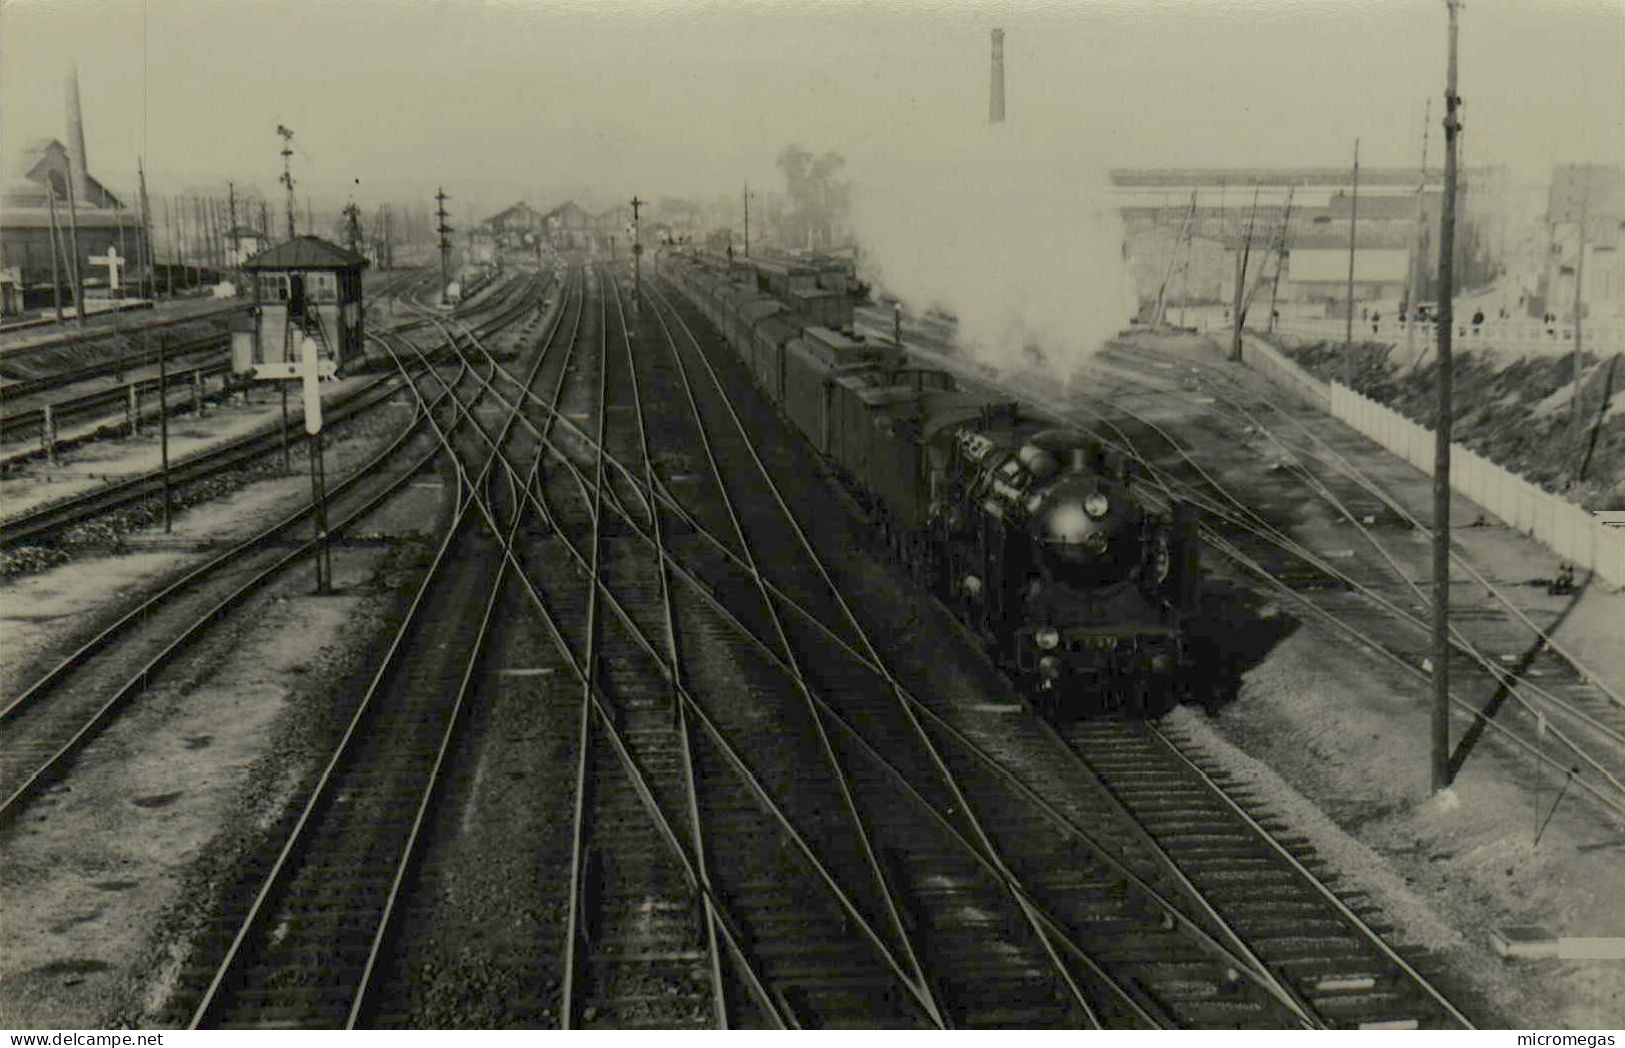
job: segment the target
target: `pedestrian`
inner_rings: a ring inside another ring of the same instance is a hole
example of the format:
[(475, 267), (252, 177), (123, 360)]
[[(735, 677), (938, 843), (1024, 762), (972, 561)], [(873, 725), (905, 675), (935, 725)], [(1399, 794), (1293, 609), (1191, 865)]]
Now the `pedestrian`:
[(1370, 314), (1370, 318), (1372, 326), (1372, 330), (1374, 334), (1378, 332), (1380, 317), (1379, 313), (1373, 310)]
[(1484, 315), (1482, 309), (1476, 309), (1472, 317), (1473, 333), (1476, 337), (1480, 332), (1480, 329), (1484, 321)]

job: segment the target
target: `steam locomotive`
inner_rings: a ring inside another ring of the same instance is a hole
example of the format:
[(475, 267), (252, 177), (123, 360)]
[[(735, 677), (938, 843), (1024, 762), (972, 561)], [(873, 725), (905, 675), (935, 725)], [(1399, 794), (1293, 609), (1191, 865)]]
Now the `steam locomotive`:
[[(994, 659), (1039, 708), (1059, 715), (1113, 712), (1155, 717), (1192, 690), (1184, 621), (1194, 607), (1198, 573), (1194, 520), (1178, 505), (1155, 514), (1133, 496), (1131, 464), (1115, 461), (1089, 435), (1034, 417), (1016, 405), (961, 390), (950, 373), (917, 365), (896, 349), (838, 330), (840, 302), (795, 269), (665, 251), (659, 261), (661, 272), (713, 322), (788, 420), (826, 460), (868, 512), (893, 555), (983, 641)], [(845, 297), (845, 325), (852, 323), (850, 297)]]

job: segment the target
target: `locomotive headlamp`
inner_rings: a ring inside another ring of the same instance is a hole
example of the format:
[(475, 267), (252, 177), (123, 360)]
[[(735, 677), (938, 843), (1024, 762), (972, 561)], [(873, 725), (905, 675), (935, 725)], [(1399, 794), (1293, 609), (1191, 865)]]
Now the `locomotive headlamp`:
[(1165, 653), (1157, 653), (1150, 660), (1150, 667), (1154, 672), (1165, 673), (1172, 671), (1174, 667), (1174, 659)]
[(963, 590), (967, 596), (974, 598), (979, 597), (982, 591), (983, 585), (982, 581), (979, 576), (972, 574), (967, 574), (963, 579), (961, 583)]
[(1108, 512), (1110, 508), (1109, 502), (1105, 495), (1099, 492), (1093, 492), (1085, 498), (1084, 507), (1089, 515), (1096, 518), (1104, 517)]
[(1039, 674), (1048, 681), (1058, 680), (1064, 672), (1064, 664), (1059, 657), (1052, 655), (1046, 655), (1039, 660), (1038, 665)]
[(1052, 626), (1043, 626), (1036, 631), (1034, 637), (1036, 644), (1041, 648), (1047, 650), (1053, 650), (1058, 647), (1061, 638), (1059, 630)]

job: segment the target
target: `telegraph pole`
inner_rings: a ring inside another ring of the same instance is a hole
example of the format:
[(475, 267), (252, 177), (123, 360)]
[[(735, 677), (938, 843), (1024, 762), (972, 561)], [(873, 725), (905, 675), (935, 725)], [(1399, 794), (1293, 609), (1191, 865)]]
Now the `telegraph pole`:
[(1359, 173), (1359, 138), (1355, 140), (1348, 257), (1347, 296), (1347, 311), (1343, 376), (1343, 385), (1352, 389), (1352, 377), (1354, 297), (1354, 289)]
[(1163, 279), (1159, 287), (1151, 321), (1151, 327), (1158, 330), (1162, 327), (1166, 310), (1168, 286), (1179, 261), (1181, 249), (1190, 233), (1190, 226), (1195, 214), (1196, 196), (1193, 190), (1191, 203), (1182, 221), (1171, 251)]
[(228, 182), (228, 210), (229, 234), (231, 245), (231, 268), (236, 272), (238, 285), (241, 286), (241, 256), (240, 237), (238, 229), (234, 182)]
[(640, 264), (642, 249), (640, 233), (640, 209), (645, 203), (635, 196), (630, 202), (633, 212), (633, 223), (632, 227), (633, 243), (632, 249), (634, 268), (634, 284), (633, 303), (634, 315), (640, 311), (641, 301), (641, 287)]
[(67, 171), (67, 193), (69, 212), (70, 245), (72, 253), (70, 273), (73, 279), (76, 314), (78, 325), (82, 328), (86, 321), (86, 311), (84, 303), (84, 289), (77, 226), (77, 213), (75, 197), (75, 186), (71, 163)]
[(449, 262), (450, 244), (447, 235), (454, 230), (445, 222), (448, 216), (443, 204), (449, 198), (440, 187), (435, 196), (437, 203), (437, 231), (439, 235), (439, 249), (442, 278), (441, 284), (442, 288), (441, 305), (449, 305), (449, 299), (447, 294), (449, 281)]
[(1290, 250), (1289, 244), (1291, 219), (1295, 187), (1289, 187), (1285, 205), (1276, 253), (1276, 264), (1272, 282), (1272, 290), (1267, 328), (1270, 333), (1275, 332), (1279, 284)]
[(284, 171), (280, 180), (286, 190), (286, 218), (288, 239), (292, 240), (296, 235), (296, 201), (294, 191), (295, 181), (291, 174), (291, 158), (293, 154), (291, 143), (294, 132), (279, 123), (276, 131), (285, 141), (280, 153), (284, 163)]
[(1425, 107), (1421, 169), (1417, 193), (1417, 228), (1413, 238), (1411, 263), (1408, 276), (1405, 309), (1411, 316), (1401, 318), (1404, 322), (1407, 338), (1406, 357), (1415, 363), (1416, 358), (1413, 352), (1416, 324), (1417, 299), (1419, 292), (1419, 270), (1426, 263), (1423, 254), (1423, 233), (1425, 229), (1425, 195), (1428, 142), (1431, 119), (1431, 98), (1428, 98)]
[(1460, 102), (1457, 92), (1457, 51), (1459, 0), (1448, 0), (1448, 48), (1446, 114), (1443, 125), (1446, 139), (1445, 177), (1439, 270), (1438, 397), (1433, 485), (1433, 694), (1431, 756), (1431, 785), (1436, 793), (1451, 785), (1449, 722), (1449, 691), (1450, 475), (1452, 416), (1453, 259), (1457, 189), (1458, 137), (1462, 126), (1456, 113)]
[(56, 322), (60, 325), (64, 320), (61, 300), (62, 288), (61, 276), (59, 272), (59, 256), (63, 254), (56, 205), (56, 193), (54, 180), (47, 173), (48, 208), (50, 227), (53, 303)]
[(1242, 334), (1245, 280), (1258, 205), (1259, 188), (1255, 183), (1255, 194), (1242, 249), (1238, 256), (1232, 323), (1232, 339), (1229, 357), (1230, 361), (1240, 361), (1242, 357)]
[[(158, 337), (160, 446), (161, 457), (162, 515), (165, 533), (170, 533), (172, 521), (172, 501), (170, 488), (167, 413), (167, 355), (164, 337), (160, 332)], [(149, 258), (151, 254), (152, 223), (144, 171), (144, 162), (138, 158), (138, 183), (143, 235), (149, 246)], [(143, 340), (150, 338), (150, 331), (143, 325)]]
[(1577, 252), (1575, 268), (1575, 287), (1573, 305), (1574, 330), (1572, 421), (1575, 461), (1575, 476), (1577, 480), (1584, 459), (1583, 444), (1584, 424), (1582, 414), (1582, 362), (1583, 270), (1585, 254), (1589, 196), (1589, 168), (1580, 165), (1577, 169), (1583, 178), (1577, 237)]
[(748, 258), (750, 254), (749, 225), (749, 200), (750, 196), (747, 179), (744, 183), (743, 195), (744, 215), (744, 256)]

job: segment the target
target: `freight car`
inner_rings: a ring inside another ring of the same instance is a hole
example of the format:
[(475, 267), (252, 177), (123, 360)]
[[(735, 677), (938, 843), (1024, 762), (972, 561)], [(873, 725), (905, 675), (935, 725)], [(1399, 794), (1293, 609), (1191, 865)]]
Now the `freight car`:
[(915, 365), (895, 348), (832, 329), (748, 279), (730, 279), (728, 270), (674, 252), (660, 258), (661, 272), (710, 319), (792, 426), (820, 453), (868, 512), (886, 549), (983, 641), (992, 656), (1038, 706), (1056, 713), (1122, 711), (1137, 715), (1160, 714), (1192, 690), (1183, 622), (1194, 605), (1197, 570), (1193, 523), (1178, 505), (1165, 514), (1152, 513), (1133, 496), (1128, 464), (1114, 461), (1087, 435), (1032, 416), (1018, 406), (960, 390), (951, 373)]

